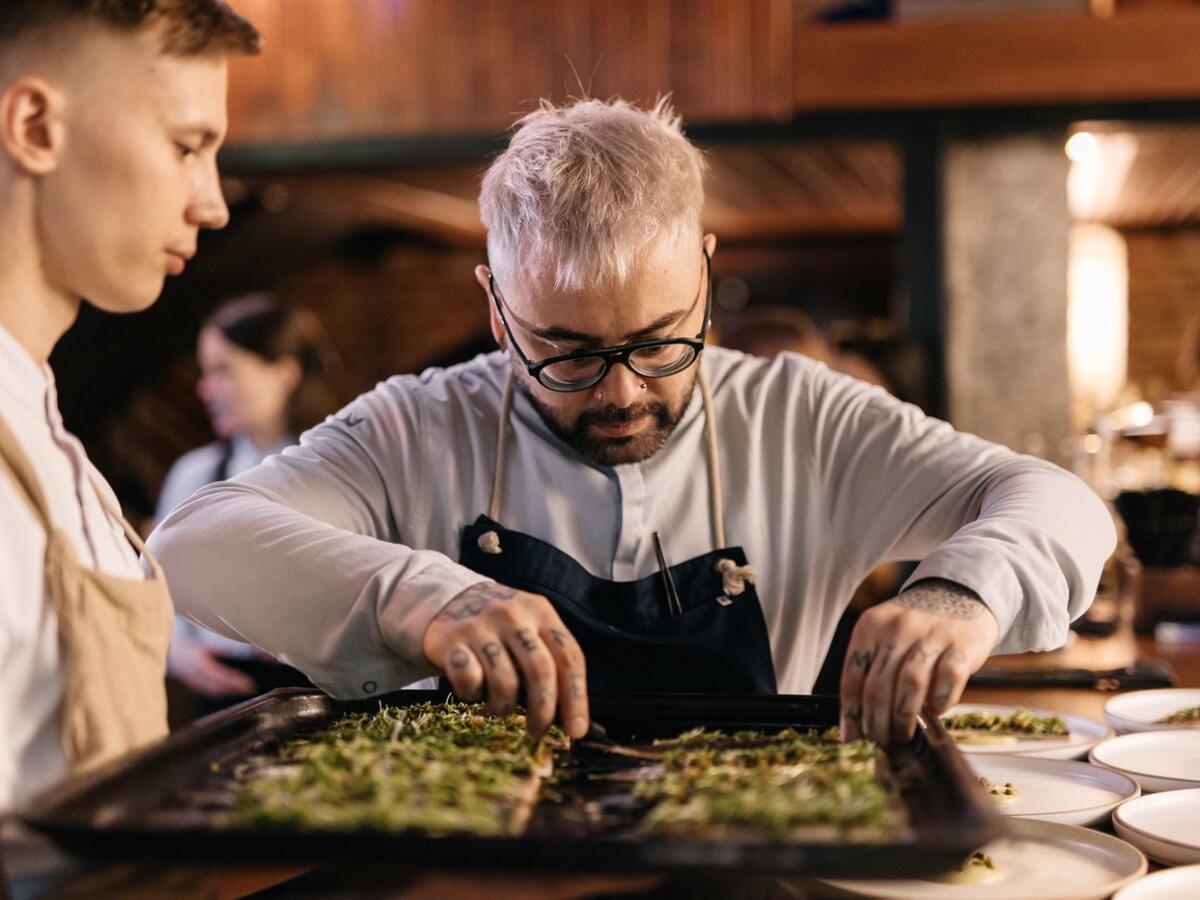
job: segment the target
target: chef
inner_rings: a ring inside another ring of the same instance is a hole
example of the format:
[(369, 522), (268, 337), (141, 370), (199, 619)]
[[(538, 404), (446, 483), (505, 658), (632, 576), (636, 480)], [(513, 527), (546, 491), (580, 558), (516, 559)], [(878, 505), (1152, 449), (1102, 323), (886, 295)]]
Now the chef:
[(1057, 648), (1091, 599), (1115, 533), (1103, 506), (1078, 480), (1056, 467), (961, 433), (876, 389), (793, 353), (769, 361), (705, 345), (712, 309), (715, 236), (701, 232), (703, 160), (665, 101), (646, 111), (620, 101), (583, 100), (526, 115), (484, 178), (480, 200), (490, 263), (475, 270), (500, 350), (459, 366), (389, 379), (304, 436), (300, 444), (234, 480), (203, 489), (175, 510), (151, 537), (181, 612), (207, 628), (259, 645), (338, 698), (371, 696), (441, 675), (464, 697), (485, 697), (495, 713), (509, 709), (523, 689), (531, 730), (540, 733), (557, 714), (574, 737), (588, 728), (588, 691), (808, 692), (820, 668), (838, 620), (857, 583), (882, 559), (921, 560), (897, 597), (865, 613), (852, 638), (842, 682), (843, 733), (882, 741), (911, 733), (920, 709), (948, 707), (990, 653)]
[(229, 219), (216, 168), (216, 153), (225, 133), (228, 56), (259, 51), (259, 32), (219, 0), (4, 1), (0, 10), (0, 368), (0, 811), (25, 802), (69, 773), (83, 771), (167, 733), (163, 669), (172, 616), (166, 582), (152, 555), (139, 565), (140, 538), (122, 516), (114, 493), (63, 424), (48, 356), (79, 313), (83, 297), (109, 313), (131, 313), (146, 309), (158, 298), (167, 276), (181, 274), (202, 229), (222, 228)]

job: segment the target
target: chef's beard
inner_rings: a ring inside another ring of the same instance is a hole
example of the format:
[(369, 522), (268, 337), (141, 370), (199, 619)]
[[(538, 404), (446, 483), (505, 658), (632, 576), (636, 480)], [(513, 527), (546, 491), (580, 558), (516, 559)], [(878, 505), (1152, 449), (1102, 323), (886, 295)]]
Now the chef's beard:
[[(681, 393), (675, 408), (659, 400), (643, 400), (623, 409), (612, 405), (586, 410), (571, 421), (552, 408), (542, 403), (529, 386), (524, 372), (518, 372), (518, 383), (551, 432), (586, 459), (601, 465), (612, 466), (642, 462), (658, 452), (682, 419), (695, 386), (696, 369), (694, 365), (684, 376), (689, 379), (687, 386)], [(609, 438), (597, 436), (589, 428), (593, 425), (623, 424), (650, 416), (650, 423), (637, 433), (629, 437)]]

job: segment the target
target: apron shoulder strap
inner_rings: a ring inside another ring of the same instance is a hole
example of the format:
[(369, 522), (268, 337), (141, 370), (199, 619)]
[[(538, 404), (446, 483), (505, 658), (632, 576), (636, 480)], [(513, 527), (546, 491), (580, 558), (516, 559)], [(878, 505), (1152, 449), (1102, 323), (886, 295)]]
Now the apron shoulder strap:
[(0, 416), (0, 460), (8, 471), (13, 482), (35, 516), (42, 525), (48, 536), (55, 530), (49, 514), (49, 506), (32, 466), (4, 419)]

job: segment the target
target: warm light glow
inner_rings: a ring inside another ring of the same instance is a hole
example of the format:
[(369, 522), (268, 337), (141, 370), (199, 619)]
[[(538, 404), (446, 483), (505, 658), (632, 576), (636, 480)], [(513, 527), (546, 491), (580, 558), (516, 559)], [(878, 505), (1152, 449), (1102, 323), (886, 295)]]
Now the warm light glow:
[(1154, 419), (1154, 411), (1152, 405), (1147, 402), (1141, 401), (1130, 405), (1128, 412), (1128, 420), (1131, 427), (1138, 428), (1143, 428), (1150, 425)]
[(1082, 131), (1074, 134), (1066, 141), (1065, 150), (1067, 157), (1073, 162), (1079, 163), (1097, 159), (1101, 151), (1096, 136), (1089, 132)]
[(1098, 454), (1103, 447), (1103, 441), (1099, 434), (1089, 433), (1083, 439), (1082, 447), (1085, 452), (1092, 455)]
[(1126, 381), (1128, 332), (1127, 267), (1125, 241), (1114, 229), (1094, 224), (1074, 225), (1070, 235), (1068, 331), (1069, 366), (1076, 427), (1086, 426), (1098, 413), (1106, 411), (1115, 403)]
[(1129, 170), (1138, 152), (1138, 141), (1134, 135), (1126, 133), (1107, 133), (1098, 135), (1087, 132), (1077, 132), (1067, 141), (1067, 155), (1072, 161), (1068, 176), (1068, 203), (1072, 215), (1078, 220), (1104, 220), (1114, 207), (1121, 196)]

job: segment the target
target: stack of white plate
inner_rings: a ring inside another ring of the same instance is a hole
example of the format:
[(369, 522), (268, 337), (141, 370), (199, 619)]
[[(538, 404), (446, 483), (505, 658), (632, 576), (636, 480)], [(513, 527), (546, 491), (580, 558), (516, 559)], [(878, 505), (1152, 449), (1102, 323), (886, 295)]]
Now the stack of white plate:
[(1182, 900), (1200, 897), (1200, 865), (1191, 865), (1157, 872), (1135, 881), (1115, 894), (1112, 900)]
[(1116, 696), (1105, 704), (1105, 716), (1118, 734), (1151, 731), (1191, 729), (1200, 732), (1195, 726), (1162, 724), (1161, 720), (1182, 709), (1200, 706), (1200, 688), (1164, 689), (1139, 691)]
[(1113, 825), (1118, 835), (1140, 849), (1152, 859), (1165, 865), (1200, 864), (1200, 788), (1151, 794), (1130, 801), (1117, 808), (1113, 815)]

